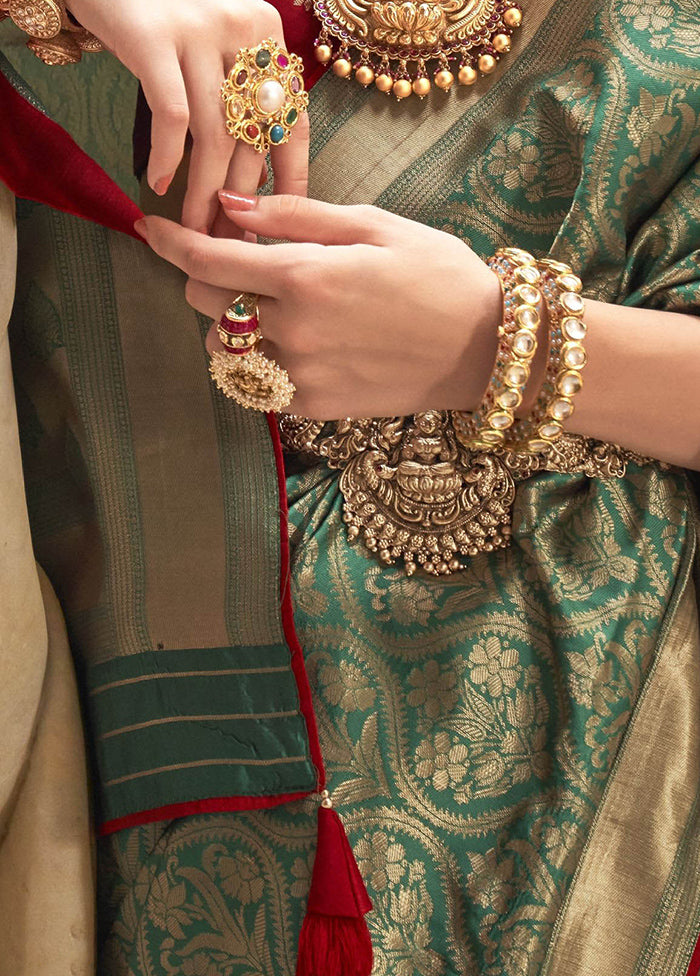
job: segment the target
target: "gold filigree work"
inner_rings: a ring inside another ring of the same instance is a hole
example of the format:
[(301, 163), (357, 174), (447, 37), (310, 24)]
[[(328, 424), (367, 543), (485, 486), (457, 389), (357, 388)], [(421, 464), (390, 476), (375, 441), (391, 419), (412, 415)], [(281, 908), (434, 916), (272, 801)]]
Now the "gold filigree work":
[(455, 437), (452, 412), (430, 411), (406, 418), (350, 419), (326, 424), (293, 415), (278, 418), (284, 448), (303, 457), (323, 459), (330, 468), (341, 470), (340, 488), (344, 501), (344, 517), (350, 542), (359, 539), (387, 565), (402, 559), (406, 573), (411, 576), (419, 567), (431, 575), (445, 576), (463, 569), (463, 558), (507, 546), (511, 535), (511, 518), (517, 483), (541, 472), (583, 473), (590, 477), (624, 477), (628, 462), (645, 463), (649, 460), (619, 447), (567, 433), (541, 454), (500, 450), (491, 452), (466, 450)]

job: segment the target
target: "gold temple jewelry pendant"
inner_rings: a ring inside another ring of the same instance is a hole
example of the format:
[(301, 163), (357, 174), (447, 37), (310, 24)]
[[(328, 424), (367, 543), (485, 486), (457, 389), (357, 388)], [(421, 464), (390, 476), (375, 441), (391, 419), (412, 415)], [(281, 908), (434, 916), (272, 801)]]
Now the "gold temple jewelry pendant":
[(343, 78), (353, 77), (365, 87), (374, 83), (378, 89), (402, 99), (414, 94), (421, 98), (426, 96), (434, 85), (447, 92), (457, 80), (460, 85), (473, 85), (480, 75), (489, 75), (494, 71), (501, 56), (510, 50), (513, 31), (521, 25), (523, 16), (518, 0), (313, 0), (314, 11), (321, 24), (321, 31), (316, 41), (315, 56), (320, 63), (332, 63), (333, 73)]
[(348, 419), (326, 423), (290, 414), (277, 416), (283, 447), (307, 460), (323, 461), (330, 469), (341, 471), (339, 486), (343, 499), (343, 518), (350, 543), (359, 543), (386, 565), (400, 564), (409, 577), (419, 570), (433, 577), (444, 577), (462, 570), (467, 559), (510, 545), (512, 512), (517, 484), (541, 472), (584, 473), (588, 478), (623, 478), (628, 463), (643, 464), (650, 460), (612, 445), (565, 433), (543, 453), (506, 451), (470, 451), (461, 445), (455, 433), (455, 413), (431, 411), (404, 418)]

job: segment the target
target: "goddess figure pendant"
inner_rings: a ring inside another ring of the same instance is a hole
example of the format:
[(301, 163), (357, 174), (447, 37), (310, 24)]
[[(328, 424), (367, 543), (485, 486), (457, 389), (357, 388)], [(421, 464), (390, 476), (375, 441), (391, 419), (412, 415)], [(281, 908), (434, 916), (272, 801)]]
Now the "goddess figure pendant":
[[(481, 75), (488, 75), (495, 71), (500, 56), (510, 51), (512, 32), (521, 25), (523, 16), (518, 0), (313, 0), (315, 13), (322, 25), (315, 49), (316, 59), (322, 63), (332, 62), (332, 69), (338, 77), (350, 78), (353, 73), (356, 80), (365, 87), (374, 83), (378, 89), (402, 99), (414, 94), (421, 98), (428, 94), (434, 84), (445, 92), (452, 88), (456, 80), (462, 85), (473, 85)], [(351, 56), (351, 50), (357, 51), (357, 57)]]

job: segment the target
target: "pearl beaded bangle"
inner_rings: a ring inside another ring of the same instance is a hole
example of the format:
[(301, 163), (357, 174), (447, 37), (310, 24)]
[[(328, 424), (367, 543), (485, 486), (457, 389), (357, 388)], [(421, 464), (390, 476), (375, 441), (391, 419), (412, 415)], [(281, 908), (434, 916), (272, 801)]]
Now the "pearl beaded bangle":
[(531, 363), (537, 348), (537, 331), (540, 323), (539, 306), (542, 297), (538, 286), (541, 276), (533, 256), (527, 252), (516, 248), (503, 248), (486, 263), (499, 277), (503, 294), (503, 320), (499, 330), (499, 340), (495, 364), (489, 384), (478, 409), (473, 414), (454, 412), (453, 419), (455, 434), (462, 445), (473, 451), (481, 450), (492, 451), (503, 445), (507, 430), (515, 422), (515, 412), (522, 402), (523, 393), (530, 376)]

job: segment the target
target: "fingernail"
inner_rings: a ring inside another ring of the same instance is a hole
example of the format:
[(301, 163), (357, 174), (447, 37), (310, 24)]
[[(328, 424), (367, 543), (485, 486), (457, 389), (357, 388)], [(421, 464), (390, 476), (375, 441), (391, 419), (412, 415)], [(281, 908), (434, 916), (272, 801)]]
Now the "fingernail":
[(134, 223), (134, 230), (143, 238), (148, 242), (147, 224), (145, 218), (141, 218)]
[(224, 208), (229, 210), (240, 211), (249, 211), (256, 208), (258, 201), (258, 197), (241, 195), (229, 191), (221, 190), (219, 193), (219, 198)]
[(174, 172), (168, 176), (163, 177), (156, 182), (154, 188), (154, 192), (158, 195), (162, 196), (166, 193), (171, 183), (174, 176)]

